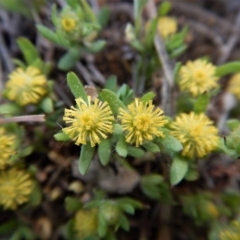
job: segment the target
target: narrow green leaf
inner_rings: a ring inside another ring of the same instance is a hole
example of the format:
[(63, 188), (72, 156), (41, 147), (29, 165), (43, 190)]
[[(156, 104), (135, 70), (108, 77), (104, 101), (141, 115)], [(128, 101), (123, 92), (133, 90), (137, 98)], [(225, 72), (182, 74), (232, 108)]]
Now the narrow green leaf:
[(178, 74), (181, 68), (182, 64), (181, 62), (177, 62), (174, 68), (174, 81), (177, 82), (178, 78)]
[(57, 67), (58, 65), (58, 68), (64, 71), (66, 71), (74, 67), (78, 60), (79, 60), (80, 56), (80, 51), (77, 50), (79, 49), (73, 49), (75, 50), (71, 50), (64, 54), (58, 62)]
[(80, 97), (86, 102), (88, 102), (88, 98), (84, 88), (81, 82), (75, 73), (71, 72), (70, 71), (67, 75), (67, 81), (71, 91), (75, 98), (80, 98)]
[(188, 170), (188, 162), (184, 160), (177, 158), (175, 158), (170, 168), (170, 182), (172, 186), (176, 185), (177, 184), (183, 179), (186, 174)]
[(118, 88), (117, 82), (117, 78), (116, 75), (112, 75), (108, 77), (105, 85), (105, 89), (112, 90), (110, 91), (117, 92)]
[(229, 121), (228, 119), (226, 123), (228, 127), (231, 131), (233, 131), (240, 126), (240, 121), (237, 119), (229, 119)]
[(217, 67), (216, 71), (216, 75), (220, 77), (233, 73), (235, 73), (240, 72), (240, 61), (236, 61), (234, 62), (230, 62)]
[(133, 157), (138, 158), (142, 157), (144, 154), (145, 153), (143, 149), (131, 146), (127, 146), (127, 149), (128, 155)]
[(50, 97), (46, 97), (41, 101), (40, 105), (41, 109), (46, 113), (50, 113), (53, 112), (53, 102), (51, 98)]
[(179, 47), (173, 51), (171, 52), (170, 56), (171, 58), (175, 58), (179, 56), (185, 52), (188, 47), (186, 44), (183, 44), (183, 45)]
[(165, 138), (161, 139), (159, 139), (160, 144), (166, 149), (164, 150), (169, 150), (171, 151), (178, 152), (182, 150), (183, 149), (182, 145), (177, 139), (170, 135), (166, 135)]
[(33, 44), (27, 39), (23, 37), (21, 37), (17, 39), (17, 43), (20, 49), (23, 54), (24, 58), (28, 65), (31, 65), (32, 62), (38, 58), (40, 58), (40, 57), (37, 50)]
[(119, 108), (127, 109), (125, 105), (123, 103), (117, 96), (115, 93), (110, 90), (106, 89), (103, 89), (100, 94), (100, 95), (103, 99), (104, 100), (108, 103), (114, 115), (117, 115), (119, 111)]
[(119, 223), (120, 227), (126, 231), (129, 231), (130, 227), (129, 222), (127, 218), (124, 214), (120, 214), (119, 219)]
[(111, 154), (111, 143), (110, 139), (103, 139), (100, 143), (98, 147), (98, 153), (100, 161), (103, 166), (105, 166), (109, 163)]
[(80, 200), (76, 198), (68, 196), (68, 197), (65, 198), (65, 206), (66, 210), (70, 213), (73, 213), (77, 211), (83, 207), (83, 206)]
[(13, 220), (11, 220), (7, 222), (1, 224), (0, 227), (0, 233), (1, 235), (8, 234), (14, 232), (14, 231), (17, 227), (18, 223), (18, 220), (16, 218)]
[(163, 1), (160, 5), (160, 6), (158, 10), (158, 15), (160, 16), (164, 16), (168, 14), (172, 7), (172, 4), (168, 1)]
[(160, 149), (157, 144), (156, 144), (152, 142), (146, 142), (148, 143), (144, 143), (143, 146), (146, 150), (154, 153), (160, 152)]
[(150, 92), (146, 93), (143, 97), (142, 95), (141, 100), (143, 102), (146, 102), (153, 99), (156, 95), (154, 92)]
[(67, 135), (67, 134), (63, 132), (60, 132), (56, 134), (55, 133), (54, 137), (56, 141), (68, 141), (72, 139)]
[(52, 42), (56, 44), (61, 45), (59, 42), (57, 34), (55, 33), (51, 30), (46, 27), (41, 25), (37, 25), (36, 27), (39, 33), (44, 37)]
[(90, 22), (97, 23), (97, 19), (94, 13), (86, 0), (79, 0), (83, 8), (85, 14), (85, 18), (90, 21)]
[(94, 155), (95, 149), (93, 146), (92, 148), (90, 144), (88, 141), (86, 145), (82, 145), (81, 149), (79, 162), (78, 166), (79, 172), (83, 175), (85, 174), (90, 166), (92, 160)]
[(105, 6), (103, 6), (100, 10), (97, 15), (98, 23), (103, 27), (105, 27), (107, 24), (110, 17), (110, 11), (109, 7)]
[(148, 47), (152, 47), (154, 43), (154, 39), (157, 31), (158, 22), (158, 18), (154, 18), (156, 19), (151, 20), (151, 22), (147, 32), (147, 35), (145, 40), (146, 42), (146, 46)]
[(205, 93), (199, 96), (194, 104), (194, 112), (197, 113), (201, 113), (205, 112), (210, 100), (210, 95), (207, 93)]
[(106, 44), (106, 41), (104, 40), (98, 40), (92, 43), (90, 44), (92, 45), (87, 46), (88, 51), (90, 51), (92, 53), (96, 53), (103, 49)]
[(126, 157), (128, 153), (127, 149), (127, 145), (124, 138), (122, 137), (117, 141), (116, 148), (116, 152), (117, 152), (119, 156), (124, 157)]
[(56, 4), (54, 4), (52, 5), (51, 14), (51, 20), (52, 22), (56, 27), (58, 20), (57, 8)]
[(37, 182), (34, 182), (32, 191), (29, 197), (29, 202), (28, 204), (32, 206), (36, 206), (40, 204), (42, 200), (42, 192), (40, 187)]
[(21, 112), (21, 108), (17, 105), (13, 103), (8, 103), (4, 104), (1, 104), (0, 107), (0, 114), (5, 115), (17, 115)]

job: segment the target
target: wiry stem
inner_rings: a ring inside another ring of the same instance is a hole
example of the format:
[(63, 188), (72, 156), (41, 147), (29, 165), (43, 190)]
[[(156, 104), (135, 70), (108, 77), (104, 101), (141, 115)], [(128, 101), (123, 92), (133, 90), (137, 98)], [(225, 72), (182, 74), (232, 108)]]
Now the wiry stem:
[(45, 122), (45, 115), (43, 114), (39, 114), (41, 115), (29, 115), (13, 117), (5, 118), (0, 118), (0, 124), (15, 122)]

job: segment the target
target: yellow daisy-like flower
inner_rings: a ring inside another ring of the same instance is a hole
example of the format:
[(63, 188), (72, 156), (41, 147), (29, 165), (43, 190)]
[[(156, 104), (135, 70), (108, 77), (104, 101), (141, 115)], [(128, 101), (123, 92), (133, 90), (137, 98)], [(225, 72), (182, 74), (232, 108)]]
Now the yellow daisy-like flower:
[(230, 80), (229, 83), (228, 87), (228, 91), (235, 95), (240, 101), (240, 73), (236, 73), (238, 74), (234, 74)]
[(216, 71), (216, 67), (210, 63), (208, 63), (205, 61), (200, 59), (198, 60), (192, 61), (188, 61), (186, 65), (182, 67), (181, 68), (179, 74), (180, 79), (179, 81), (180, 89), (183, 91), (187, 91), (189, 92), (195, 97), (218, 86), (218, 82), (217, 84), (218, 79), (215, 75)]
[(0, 205), (2, 205), (4, 209), (9, 209), (14, 210), (20, 205), (29, 201), (29, 196), (32, 190), (33, 186), (33, 182), (31, 179), (29, 174), (21, 170), (14, 169), (10, 169), (10, 170), (2, 172), (0, 172)]
[(92, 147), (101, 142), (101, 138), (106, 139), (108, 134), (112, 133), (113, 129), (113, 124), (114, 118), (109, 106), (106, 102), (102, 102), (97, 99), (94, 100), (93, 105), (91, 102), (91, 98), (89, 95), (87, 104), (82, 98), (75, 99), (77, 106), (76, 108), (72, 106), (71, 109), (65, 109), (65, 113), (63, 119), (69, 126), (62, 129), (68, 136), (74, 140), (77, 145), (86, 144), (89, 140)]
[(151, 141), (155, 137), (164, 137), (164, 135), (160, 128), (164, 126), (168, 122), (163, 115), (163, 111), (159, 108), (155, 108), (151, 101), (145, 102), (140, 101), (139, 99), (135, 99), (135, 100), (132, 104), (128, 105), (128, 110), (121, 109), (118, 117), (121, 121), (122, 127), (126, 134), (126, 141), (137, 146), (142, 145), (144, 141)]
[(209, 153), (217, 147), (219, 139), (218, 134), (218, 129), (214, 126), (212, 121), (202, 113), (203, 114), (196, 114), (192, 112), (189, 114), (185, 114), (183, 113), (176, 117), (176, 119), (171, 125), (171, 134), (182, 143), (183, 146), (182, 155), (191, 158), (198, 157), (202, 157)]
[(160, 17), (158, 21), (158, 25), (157, 27), (158, 31), (163, 38), (163, 39), (167, 39), (167, 38), (175, 33), (176, 33), (177, 29), (177, 22), (175, 18), (167, 17), (161, 17), (161, 19)]
[(0, 170), (4, 169), (7, 165), (11, 165), (13, 163), (10, 161), (11, 155), (12, 157), (15, 153), (14, 144), (16, 140), (16, 137), (13, 135), (11, 135), (7, 134), (4, 128), (0, 128), (0, 164)]
[(98, 210), (96, 209), (89, 209), (91, 210), (86, 209), (82, 209), (76, 213), (74, 224), (74, 229), (76, 232), (79, 238), (79, 239), (83, 239), (89, 236), (92, 236), (97, 233), (98, 223)]
[(68, 16), (64, 17), (61, 19), (61, 24), (63, 29), (67, 32), (73, 31), (75, 29), (76, 25), (76, 20), (72, 17), (66, 17)]
[(221, 231), (219, 235), (220, 239), (221, 240), (240, 240), (240, 222), (238, 221), (234, 221), (232, 222), (231, 223), (229, 229), (228, 229)]
[(7, 98), (23, 106), (29, 104), (34, 104), (38, 103), (41, 99), (47, 92), (47, 81), (46, 77), (42, 74), (41, 74), (40, 70), (34, 67), (30, 66), (25, 70), (21, 68), (19, 68), (10, 74), (9, 79), (9, 80), (6, 84), (6, 94)]

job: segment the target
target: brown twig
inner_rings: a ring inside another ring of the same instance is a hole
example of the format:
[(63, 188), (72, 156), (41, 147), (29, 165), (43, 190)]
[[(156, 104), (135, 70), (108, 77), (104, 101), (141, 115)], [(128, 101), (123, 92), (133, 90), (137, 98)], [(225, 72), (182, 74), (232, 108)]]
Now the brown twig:
[(45, 115), (43, 114), (39, 114), (41, 115), (29, 115), (13, 117), (5, 118), (0, 118), (0, 124), (10, 123), (13, 122), (45, 122)]
[(76, 64), (76, 67), (79, 72), (83, 77), (85, 81), (86, 81), (89, 86), (95, 86), (94, 82), (92, 81), (92, 77), (88, 71), (82, 64), (83, 63), (79, 62)]

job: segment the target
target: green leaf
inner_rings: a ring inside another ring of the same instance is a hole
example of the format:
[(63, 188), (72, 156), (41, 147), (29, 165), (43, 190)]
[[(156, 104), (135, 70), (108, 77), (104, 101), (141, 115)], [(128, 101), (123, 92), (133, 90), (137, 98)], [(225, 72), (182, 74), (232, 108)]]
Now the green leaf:
[(127, 145), (125, 141), (124, 137), (120, 137), (118, 141), (117, 140), (116, 148), (116, 152), (117, 152), (119, 156), (124, 157), (126, 157), (128, 153), (127, 150)]
[(146, 93), (143, 97), (142, 95), (141, 100), (143, 102), (146, 102), (153, 99), (156, 95), (156, 94), (152, 92), (150, 92)]
[(135, 158), (139, 158), (143, 156), (145, 152), (144, 151), (143, 149), (136, 147), (131, 146), (127, 146), (127, 151), (129, 156), (131, 156)]
[(173, 58), (175, 58), (179, 56), (185, 52), (188, 47), (186, 44), (183, 44), (183, 45), (174, 50), (170, 53), (170, 57)]
[(177, 62), (175, 65), (174, 70), (174, 75), (173, 73), (174, 77), (173, 77), (175, 82), (177, 82), (178, 78), (178, 75), (180, 70), (182, 66), (182, 63), (181, 62)]
[(126, 231), (129, 231), (130, 227), (129, 222), (127, 218), (124, 214), (120, 214), (119, 219), (119, 226)]
[(207, 93), (205, 93), (199, 96), (194, 104), (194, 112), (197, 113), (201, 113), (205, 112), (210, 100), (210, 95)]
[(29, 202), (28, 204), (32, 206), (37, 206), (41, 203), (42, 199), (42, 192), (40, 187), (38, 183), (36, 182), (34, 182), (32, 191), (29, 197)]
[(165, 1), (161, 3), (159, 8), (158, 10), (158, 14), (159, 16), (163, 16), (167, 15), (170, 11), (172, 7), (172, 5), (169, 1)]
[(164, 182), (164, 180), (162, 176), (157, 174), (152, 174), (141, 177), (140, 186), (142, 190), (145, 195), (152, 199), (159, 200), (161, 199), (161, 191), (160, 187)]
[(182, 150), (183, 148), (182, 144), (175, 138), (174, 137), (170, 135), (166, 135), (163, 139), (161, 138), (159, 139), (160, 145), (161, 148), (161, 144), (165, 149), (165, 150), (169, 151), (178, 152)]
[(81, 4), (82, 8), (83, 6), (83, 11), (85, 14), (85, 18), (91, 22), (93, 23), (97, 23), (97, 19), (94, 12), (93, 12), (92, 8), (91, 8), (86, 0), (79, 0)]
[(24, 69), (26, 68), (26, 64), (22, 61), (18, 59), (14, 58), (13, 57), (12, 61), (16, 66)]
[(27, 39), (23, 37), (21, 37), (17, 39), (17, 43), (22, 53), (23, 53), (24, 59), (27, 63), (29, 65), (37, 59), (40, 58), (40, 57), (37, 50), (33, 44)]
[(87, 48), (90, 52), (95, 53), (96, 53), (103, 49), (106, 44), (106, 41), (104, 40), (98, 40), (94, 42), (87, 46)]
[(53, 102), (51, 98), (50, 97), (46, 97), (41, 101), (40, 105), (41, 109), (46, 113), (50, 113), (53, 112)]
[(51, 14), (51, 20), (54, 25), (57, 26), (58, 20), (57, 8), (56, 4), (54, 4), (52, 5)]
[(235, 73), (240, 72), (240, 61), (233, 61), (235, 62), (230, 62), (217, 67), (216, 71), (216, 75), (220, 77), (233, 73)]
[(67, 75), (67, 79), (68, 85), (69, 86), (71, 91), (75, 98), (82, 98), (86, 103), (88, 102), (88, 98), (84, 88), (81, 82), (75, 73), (71, 72), (70, 71)]
[(144, 143), (143, 146), (146, 150), (151, 152), (156, 153), (160, 152), (160, 149), (158, 145), (152, 142), (146, 142), (148, 143)]
[(148, 47), (152, 47), (154, 43), (154, 39), (157, 31), (158, 21), (158, 19), (156, 18), (152, 20), (151, 19), (150, 25), (147, 32), (146, 41), (145, 39), (146, 43), (147, 48)]
[(131, 204), (134, 208), (141, 209), (143, 208), (143, 204), (140, 202), (134, 199), (127, 197), (121, 197), (123, 198), (118, 198), (116, 201), (117, 203), (121, 205), (122, 204)]
[(195, 169), (189, 169), (185, 176), (184, 175), (184, 179), (186, 179), (188, 181), (194, 181), (198, 179), (199, 177), (199, 172)]
[(134, 0), (134, 15), (135, 25), (136, 33), (138, 34), (142, 27), (142, 12), (146, 3), (147, 3), (147, 0)]
[(109, 7), (105, 6), (103, 6), (100, 10), (97, 15), (98, 23), (103, 27), (105, 27), (107, 24), (110, 17), (110, 11)]
[(90, 144), (88, 141), (86, 145), (82, 145), (81, 149), (79, 162), (78, 166), (79, 172), (83, 175), (85, 174), (90, 166), (92, 160), (94, 155), (95, 149), (93, 146), (92, 148)]
[(186, 174), (188, 170), (188, 162), (184, 160), (177, 158), (175, 158), (170, 168), (170, 182), (172, 186), (177, 184), (183, 179)]
[(0, 226), (0, 233), (1, 235), (6, 234), (8, 234), (14, 232), (14, 231), (17, 227), (18, 223), (17, 219), (16, 219), (9, 221), (5, 223), (2, 223)]
[(105, 166), (109, 163), (111, 154), (111, 143), (110, 139), (102, 139), (98, 147), (98, 153), (100, 161), (103, 166)]
[(77, 0), (67, 0), (67, 3), (70, 7), (71, 5), (71, 8), (75, 9), (79, 7), (79, 1)]
[(21, 108), (17, 105), (14, 103), (7, 103), (5, 104), (1, 104), (0, 107), (0, 114), (5, 115), (16, 115), (20, 113), (21, 112)]
[(106, 89), (110, 90), (114, 92), (117, 92), (118, 88), (117, 82), (117, 78), (116, 75), (112, 75), (108, 77), (106, 81), (105, 88)]
[(98, 217), (98, 221), (99, 219), (98, 224), (98, 233), (100, 237), (104, 237), (106, 235), (107, 231), (107, 225), (104, 214), (102, 211), (100, 211)]
[(57, 34), (51, 30), (46, 27), (41, 25), (37, 25), (36, 27), (39, 33), (44, 37), (52, 42), (56, 44), (61, 45), (58, 38)]
[(100, 95), (104, 101), (108, 102), (109, 106), (111, 109), (114, 115), (117, 115), (119, 111), (119, 108), (127, 109), (125, 105), (123, 103), (117, 96), (115, 93), (110, 90), (106, 89), (103, 89), (100, 94)]
[(19, 157), (25, 157), (29, 155), (33, 152), (34, 148), (33, 146), (30, 146), (26, 147), (20, 150), (19, 155)]
[(60, 133), (54, 134), (54, 137), (57, 142), (58, 141), (70, 141), (71, 139), (67, 134), (63, 132), (58, 132)]
[(65, 207), (67, 211), (67, 212), (72, 213), (76, 212), (77, 211), (83, 207), (83, 205), (80, 200), (74, 197), (71, 197), (69, 196), (65, 198)]
[(231, 131), (233, 131), (240, 126), (240, 121), (237, 119), (229, 119), (229, 121), (228, 119), (226, 123), (228, 127)]
[(62, 71), (66, 71), (74, 67), (78, 60), (79, 60), (80, 56), (80, 50), (76, 49), (72, 49), (70, 50), (62, 56), (60, 60), (59, 60), (57, 65), (59, 69), (64, 70)]

